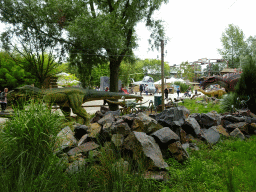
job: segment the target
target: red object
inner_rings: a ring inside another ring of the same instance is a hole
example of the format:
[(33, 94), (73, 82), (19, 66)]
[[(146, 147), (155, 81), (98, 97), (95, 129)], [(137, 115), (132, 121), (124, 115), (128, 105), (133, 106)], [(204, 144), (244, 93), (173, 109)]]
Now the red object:
[(125, 94), (129, 94), (126, 89), (121, 88), (121, 89)]

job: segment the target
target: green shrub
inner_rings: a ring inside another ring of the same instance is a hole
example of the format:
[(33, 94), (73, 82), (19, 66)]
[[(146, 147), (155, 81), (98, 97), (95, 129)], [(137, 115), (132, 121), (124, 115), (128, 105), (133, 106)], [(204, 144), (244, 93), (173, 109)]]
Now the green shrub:
[[(185, 83), (179, 82), (177, 81), (173, 83), (176, 85), (179, 85), (180, 87), (180, 91), (183, 93), (187, 91), (189, 87), (190, 86)], [(193, 91), (192, 87), (191, 90), (192, 91)]]
[(231, 92), (229, 93), (223, 97), (223, 98), (220, 103), (220, 107), (223, 111), (228, 112), (232, 112), (233, 109), (234, 111), (234, 109), (239, 107), (237, 101), (237, 94), (233, 92)]

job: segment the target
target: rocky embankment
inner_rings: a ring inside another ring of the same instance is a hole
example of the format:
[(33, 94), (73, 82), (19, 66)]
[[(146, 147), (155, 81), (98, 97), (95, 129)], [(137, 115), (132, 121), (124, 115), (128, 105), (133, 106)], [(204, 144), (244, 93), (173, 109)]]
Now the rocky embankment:
[[(103, 107), (96, 113), (89, 126), (76, 124), (71, 127), (66, 127), (60, 131), (57, 137), (59, 141), (56, 145), (55, 152), (68, 167), (66, 170), (69, 174), (75, 172), (82, 166), (87, 166), (86, 157), (87, 159), (89, 154), (95, 158), (100, 155), (100, 146), (106, 147), (110, 145), (113, 145), (122, 151), (122, 154), (129, 154), (134, 162), (143, 159), (147, 165), (155, 174), (145, 174), (145, 177), (152, 177), (160, 180), (164, 179), (164, 171), (168, 166), (164, 159), (171, 156), (179, 161), (183, 161), (189, 157), (188, 149), (195, 150), (200, 150), (192, 140), (201, 140), (209, 144), (214, 144), (221, 140), (221, 135), (228, 137), (238, 137), (244, 140), (251, 135), (256, 133), (256, 119), (254, 114), (243, 113), (241, 114), (225, 114), (221, 115), (215, 112), (204, 113), (202, 114), (196, 113), (192, 114), (184, 107), (176, 107), (170, 108), (158, 114), (148, 116), (143, 113), (125, 115), (120, 117), (120, 111), (109, 111)], [(118, 163), (124, 166), (128, 166), (130, 162), (126, 161), (125, 156)]]

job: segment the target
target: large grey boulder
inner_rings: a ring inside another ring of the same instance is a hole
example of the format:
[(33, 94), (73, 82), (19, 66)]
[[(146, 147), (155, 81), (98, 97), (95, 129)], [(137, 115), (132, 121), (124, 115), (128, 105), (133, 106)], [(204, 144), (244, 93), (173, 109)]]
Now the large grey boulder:
[(211, 128), (218, 132), (222, 135), (228, 137), (230, 136), (226, 130), (222, 125), (217, 125), (219, 126), (212, 126)]
[(241, 131), (248, 133), (248, 130), (249, 124), (245, 122), (237, 122), (239, 123), (228, 124), (230, 125), (226, 126), (226, 129), (231, 132), (235, 129), (237, 128)]
[(94, 123), (99, 121), (104, 115), (101, 111), (97, 111), (95, 114), (95, 116), (91, 119), (90, 123)]
[(200, 133), (201, 130), (200, 127), (199, 123), (197, 122), (195, 118), (191, 117), (188, 117), (185, 121), (184, 126), (183, 124), (182, 128), (187, 134), (191, 134), (195, 137), (197, 137)]
[(106, 123), (113, 123), (115, 121), (115, 117), (114, 117), (113, 113), (106, 112), (109, 114), (107, 114), (96, 123), (100, 123), (98, 124), (102, 125)]
[(138, 114), (137, 117), (134, 118), (133, 123), (131, 127), (132, 131), (141, 132), (145, 132), (146, 134), (150, 134), (162, 128), (162, 125), (158, 124), (158, 122), (154, 119), (141, 112), (141, 113)]
[(230, 134), (230, 136), (236, 137), (241, 139), (244, 140), (245, 140), (245, 137), (243, 133), (237, 128), (233, 130)]
[(68, 151), (67, 154), (70, 156), (76, 155), (78, 153), (85, 153), (89, 151), (93, 150), (99, 147), (99, 145), (92, 141), (85, 143)]
[(121, 112), (119, 108), (118, 110), (114, 111), (108, 111), (104, 114), (107, 115), (112, 114), (114, 117), (122, 115), (121, 114)]
[(123, 122), (124, 123), (120, 123), (112, 127), (112, 133), (115, 134), (121, 134), (125, 136), (126, 136), (131, 133), (131, 129), (127, 123)]
[(112, 143), (117, 147), (121, 147), (123, 145), (124, 141), (124, 135), (122, 134), (113, 134), (111, 138)]
[(85, 134), (85, 136), (84, 134), (78, 142), (78, 146), (79, 146), (87, 142), (88, 136), (88, 134)]
[(201, 118), (201, 114), (199, 113), (193, 113), (189, 115), (189, 117), (194, 118), (195, 118), (196, 121), (199, 122)]
[(151, 134), (151, 136), (153, 136), (159, 145), (162, 146), (162, 144), (167, 144), (167, 145), (173, 142), (179, 141), (180, 140), (179, 136), (175, 133), (168, 127), (165, 127)]
[(163, 111), (155, 116), (156, 119), (162, 126), (167, 127), (180, 127), (184, 124), (185, 118), (185, 116), (183, 112), (183, 108), (177, 107), (173, 108), (170, 108), (166, 110)]
[(183, 147), (181, 143), (178, 141), (173, 143), (172, 143), (168, 145), (168, 149), (175, 158), (175, 159), (179, 161), (183, 161), (187, 159), (189, 156), (187, 152)]
[(221, 115), (217, 114), (219, 113), (214, 112), (211, 112), (207, 113), (203, 113), (201, 114), (201, 118), (199, 122), (199, 123), (202, 129), (203, 128), (208, 128), (214, 126), (220, 125), (221, 123)]
[(55, 145), (55, 151), (53, 152), (58, 153), (62, 151), (66, 151), (65, 150), (75, 146), (77, 145), (77, 141), (75, 137), (74, 138), (74, 134), (70, 128), (70, 127), (67, 126), (63, 128), (57, 135), (57, 139)]
[(245, 117), (240, 117), (232, 115), (228, 114), (230, 115), (226, 115), (221, 118), (224, 120), (226, 120), (232, 122), (232, 123), (237, 122), (244, 122), (245, 121)]
[(95, 139), (98, 137), (102, 129), (101, 125), (97, 123), (92, 123), (94, 124), (90, 124), (90, 126), (88, 128), (88, 137)]
[(205, 139), (208, 143), (213, 144), (217, 143), (219, 141), (220, 137), (220, 135), (218, 131), (217, 132), (214, 128), (210, 128), (208, 129), (202, 129), (202, 138)]
[(146, 167), (157, 168), (163, 169), (168, 167), (167, 163), (163, 159), (161, 151), (159, 147), (155, 141), (153, 137), (147, 135), (146, 133), (142, 132), (137, 132), (133, 131), (124, 141), (124, 148), (133, 152), (133, 159), (137, 161), (139, 161), (143, 159), (145, 160), (144, 162)]
[(81, 170), (83, 170), (83, 169), (86, 165), (87, 162), (86, 161), (84, 158), (78, 158), (80, 159), (76, 160), (70, 164), (66, 170), (67, 173), (70, 174), (74, 174)]

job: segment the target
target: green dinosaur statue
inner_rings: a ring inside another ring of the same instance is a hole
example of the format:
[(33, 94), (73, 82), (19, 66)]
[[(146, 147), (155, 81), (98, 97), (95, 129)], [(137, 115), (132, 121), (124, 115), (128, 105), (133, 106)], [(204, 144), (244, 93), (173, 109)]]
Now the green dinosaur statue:
[[(60, 106), (60, 108), (66, 117), (70, 116), (71, 108), (73, 112), (79, 116), (83, 118), (85, 122), (88, 122), (88, 115), (86, 111), (82, 106), (82, 104), (88, 101), (96, 100), (115, 99), (119, 99), (123, 97), (127, 99), (135, 98), (139, 100), (143, 100), (143, 97), (139, 96), (125, 94), (121, 93), (101, 91), (89, 90), (90, 89), (76, 88), (71, 87), (69, 88), (62, 88), (44, 89), (40, 89), (29, 85), (25, 85), (25, 86), (14, 89), (14, 93), (8, 94), (8, 102), (12, 102), (15, 106), (25, 102), (32, 98), (37, 99), (42, 99), (50, 107), (55, 104)], [(22, 107), (22, 105), (19, 106)]]

